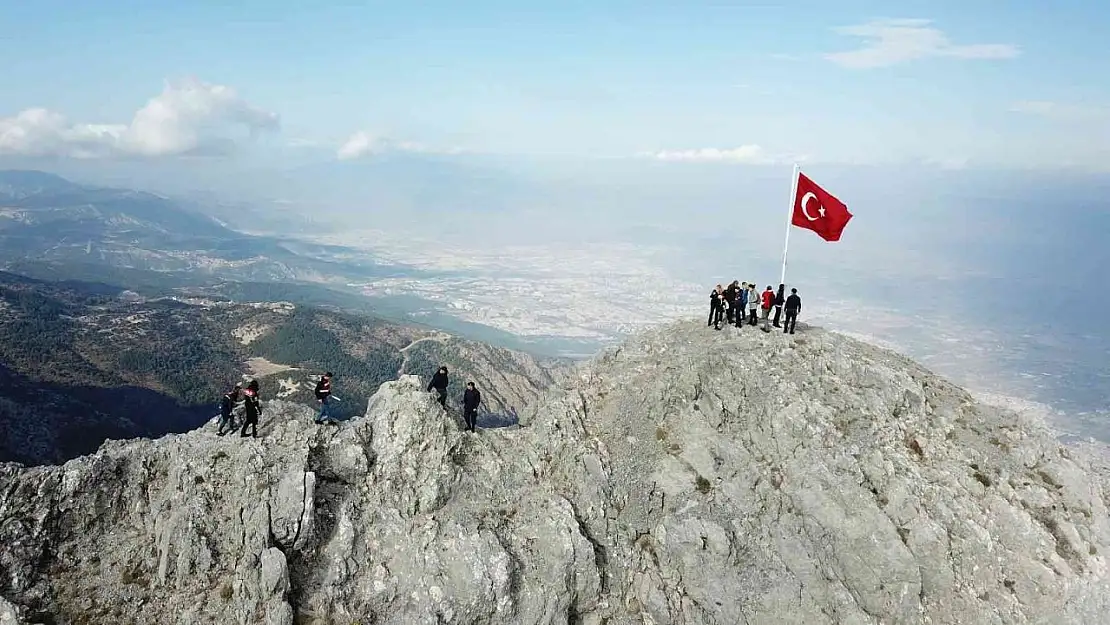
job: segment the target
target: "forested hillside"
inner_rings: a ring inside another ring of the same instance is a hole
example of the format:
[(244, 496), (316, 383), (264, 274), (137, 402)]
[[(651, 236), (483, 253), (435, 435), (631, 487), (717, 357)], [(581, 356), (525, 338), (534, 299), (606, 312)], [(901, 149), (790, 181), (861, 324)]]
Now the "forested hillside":
[(265, 396), (312, 404), (312, 386), (324, 370), (335, 372), (334, 393), (343, 400), (334, 411), (343, 419), (363, 412), (367, 398), (384, 382), (395, 378), (402, 371), (426, 375), (441, 362), (453, 368), (452, 394), (460, 393), (463, 380), (474, 379), (486, 388), (487, 408), (498, 414), (533, 397), (550, 382), (558, 363), (538, 363), (528, 355), (452, 338), (429, 329), (397, 324), (370, 316), (284, 303), (234, 303), (225, 300), (190, 298), (145, 298), (113, 286), (93, 283), (40, 281), (0, 272), (0, 459), (31, 463), (57, 462), (92, 451), (105, 439), (151, 436), (194, 429), (216, 414), (219, 395), (234, 382), (258, 378)]

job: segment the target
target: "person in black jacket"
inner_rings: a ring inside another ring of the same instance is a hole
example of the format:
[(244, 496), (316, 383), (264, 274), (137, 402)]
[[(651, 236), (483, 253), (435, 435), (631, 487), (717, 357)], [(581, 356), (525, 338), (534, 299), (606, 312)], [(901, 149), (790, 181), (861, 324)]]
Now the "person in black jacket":
[(798, 315), (801, 309), (801, 299), (797, 294), (797, 289), (792, 287), (790, 296), (785, 299), (785, 322), (783, 328), (785, 333), (794, 334)]
[(441, 366), (432, 378), (427, 388), (428, 391), (435, 389), (437, 393), (437, 400), (445, 411), (447, 410), (446, 402), (447, 398), (448, 376), (448, 370), (446, 366)]
[(240, 398), (241, 388), (241, 384), (236, 383), (232, 390), (222, 396), (220, 408), (221, 411), (217, 435), (222, 436), (236, 429), (234, 419), (232, 415), (234, 409)]
[(317, 383), (314, 393), (321, 406), (320, 411), (315, 421), (316, 424), (320, 424), (329, 419), (335, 420), (330, 416), (330, 409), (329, 400), (331, 396), (331, 380), (334, 375), (330, 372), (326, 372)]
[(736, 305), (738, 286), (738, 281), (734, 281), (727, 287), (726, 287), (723, 293), (724, 300), (727, 304), (725, 314), (725, 323), (731, 325), (733, 322), (736, 309)]
[(782, 311), (782, 307), (785, 301), (785, 285), (780, 283), (774, 299), (774, 315), (773, 324), (776, 328), (781, 327), (780, 322), (780, 316)]
[(719, 285), (711, 292), (710, 301), (710, 310), (708, 326), (713, 326), (719, 331), (724, 309), (723, 296), (723, 289), (721, 285)]
[(476, 388), (474, 382), (468, 382), (463, 396), (464, 418), (467, 427), (471, 432), (475, 431), (477, 416), (477, 411), (481, 401), (481, 393)]
[(245, 419), (240, 434), (241, 437), (247, 437), (247, 429), (249, 425), (252, 431), (251, 437), (257, 438), (257, 426), (259, 419), (262, 415), (262, 409), (259, 396), (259, 385), (257, 380), (252, 380), (244, 392), (244, 409)]

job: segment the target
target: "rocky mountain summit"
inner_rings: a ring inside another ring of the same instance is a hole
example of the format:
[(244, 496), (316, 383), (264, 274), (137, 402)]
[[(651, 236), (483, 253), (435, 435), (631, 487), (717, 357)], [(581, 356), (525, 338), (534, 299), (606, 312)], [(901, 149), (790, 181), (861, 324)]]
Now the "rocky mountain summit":
[(714, 332), (695, 322), (653, 330), (595, 358), (524, 411), (519, 427), (463, 433), (456, 415), (445, 416), (414, 376), (385, 383), (369, 403), (366, 415), (336, 428), (313, 426), (307, 407), (270, 401), (259, 439), (219, 438), (208, 429), (158, 439), (108, 442), (95, 454), (55, 467), (2, 466), (0, 478), (0, 623), (239, 624), (661, 624), (1098, 623), (1110, 612), (1108, 488), (1081, 453), (1058, 444), (1047, 430), (1012, 413), (977, 403), (969, 394), (896, 354), (814, 328), (793, 337), (747, 329)]

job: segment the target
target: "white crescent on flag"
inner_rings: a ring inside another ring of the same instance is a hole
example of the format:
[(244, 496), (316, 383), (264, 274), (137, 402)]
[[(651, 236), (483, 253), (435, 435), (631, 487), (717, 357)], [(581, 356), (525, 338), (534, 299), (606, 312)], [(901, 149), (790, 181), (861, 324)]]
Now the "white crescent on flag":
[[(801, 198), (800, 207), (805, 217), (810, 221), (816, 221), (816, 218), (811, 215), (808, 210), (808, 204), (811, 199), (817, 199), (815, 194), (812, 192), (808, 192)], [(823, 216), (823, 208), (819, 206), (819, 214)]]

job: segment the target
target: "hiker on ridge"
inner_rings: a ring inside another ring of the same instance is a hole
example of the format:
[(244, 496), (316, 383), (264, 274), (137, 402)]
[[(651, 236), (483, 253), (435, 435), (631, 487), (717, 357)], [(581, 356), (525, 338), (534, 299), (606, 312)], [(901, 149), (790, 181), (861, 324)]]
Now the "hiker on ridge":
[(777, 328), (781, 327), (780, 322), (780, 318), (782, 310), (782, 307), (785, 301), (785, 285), (780, 283), (777, 291), (775, 295), (774, 306), (775, 313), (774, 315), (773, 326)]
[(749, 325), (753, 326), (757, 325), (757, 320), (758, 310), (760, 306), (760, 296), (755, 286), (755, 282), (751, 282), (748, 287), (747, 298), (749, 314)]
[(785, 322), (783, 328), (785, 333), (794, 334), (798, 316), (801, 309), (801, 299), (797, 294), (797, 288), (791, 288), (791, 295), (786, 298), (785, 303)]
[(467, 427), (471, 432), (475, 431), (477, 416), (477, 411), (481, 401), (481, 393), (476, 388), (474, 382), (467, 382), (466, 389), (463, 396), (464, 418)]
[(736, 296), (736, 311), (734, 317), (736, 327), (742, 328), (747, 315), (748, 295), (748, 286), (747, 282), (743, 282), (737, 289)]
[(763, 293), (761, 298), (762, 318), (762, 329), (766, 332), (770, 332), (769, 318), (770, 312), (774, 304), (775, 296), (772, 286), (768, 285)]
[(331, 379), (334, 375), (330, 372), (326, 372), (317, 383), (314, 393), (321, 406), (320, 411), (315, 421), (316, 424), (320, 424), (327, 420), (334, 420), (330, 413), (330, 408), (329, 401), (331, 397)]
[(259, 390), (259, 385), (257, 380), (252, 380), (248, 385), (244, 393), (244, 398), (245, 402), (244, 407), (245, 419), (240, 434), (241, 437), (247, 437), (247, 429), (249, 425), (252, 431), (251, 437), (257, 438), (257, 426), (259, 419), (262, 415), (262, 408), (260, 403)]
[(738, 286), (738, 281), (734, 280), (724, 291), (724, 299), (726, 303), (725, 309), (726, 311), (725, 323), (729, 325), (733, 324), (736, 311), (736, 307), (739, 287)]
[(448, 370), (446, 366), (441, 366), (431, 379), (427, 388), (428, 391), (435, 389), (437, 393), (437, 400), (445, 412), (447, 410), (446, 401), (447, 397), (448, 377)]
[(225, 393), (222, 397), (220, 407), (220, 416), (217, 435), (222, 436), (231, 431), (235, 430), (235, 422), (232, 414), (235, 407), (240, 399), (241, 387), (241, 383), (236, 383), (231, 391)]
[(711, 292), (710, 299), (710, 311), (707, 326), (713, 326), (717, 329), (719, 329), (723, 309), (722, 306), (722, 288), (719, 283), (716, 288)]

